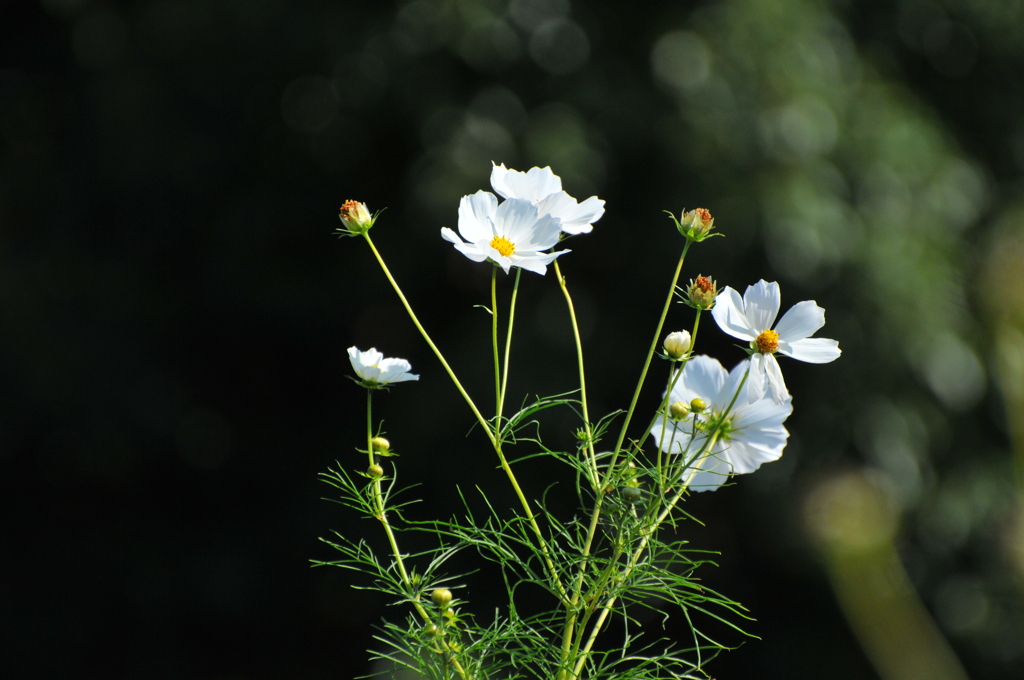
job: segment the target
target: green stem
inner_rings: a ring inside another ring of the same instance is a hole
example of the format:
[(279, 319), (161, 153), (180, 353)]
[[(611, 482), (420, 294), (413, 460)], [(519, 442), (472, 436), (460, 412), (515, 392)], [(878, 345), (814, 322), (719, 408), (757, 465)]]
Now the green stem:
[[(383, 526), (401, 579), (406, 588), (412, 603), (419, 616), (427, 623), (431, 623), (431, 618), (429, 613), (419, 601), (419, 595), (415, 590), (404, 564), (404, 560), (398, 546), (396, 537), (387, 519), (381, 486), (381, 478), (375, 476), (372, 483), (373, 503), (376, 518)], [(372, 415), (372, 389), (367, 389), (367, 451), (371, 467), (376, 462), (372, 443), (373, 438)], [(471, 676), (467, 673), (462, 665), (454, 655), (454, 651), (444, 645), (454, 668), (463, 680), (470, 680)]]
[(492, 339), (495, 389), (495, 418), (494, 429), (496, 438), (500, 441), (502, 400), (502, 386), (498, 339), (498, 323), (496, 282), (498, 267), (492, 265), (491, 290)]
[(507, 331), (505, 348), (501, 391), (499, 401), (499, 414), (503, 412), (503, 408), (508, 382), (508, 372), (510, 360), (510, 350), (518, 290), (522, 269), (517, 267), (513, 290), (510, 305), (509, 318)]
[[(622, 580), (627, 579), (635, 568), (652, 537), (672, 512), (688, 488), (693, 475), (691, 475), (657, 517), (655, 521), (645, 530), (638, 546), (631, 556), (622, 574)], [(610, 597), (601, 608), (601, 612), (591, 629), (585, 646), (578, 653), (578, 657), (572, 673), (572, 678), (578, 678), (596, 639), (618, 597)], [(717, 430), (706, 441), (698, 455), (701, 462), (710, 452), (718, 438)], [(610, 563), (608, 569), (614, 568), (614, 564)], [(698, 463), (694, 468), (700, 468)]]
[(607, 469), (605, 479), (607, 480), (614, 471), (615, 464), (623, 443), (651, 363), (660, 339), (667, 316), (688, 250), (692, 242), (688, 240), (682, 252), (673, 276), (672, 282), (649, 350), (637, 385), (615, 446), (612, 453), (612, 457)]
[[(563, 666), (567, 662), (571, 650), (579, 600), (596, 530), (596, 522), (599, 517), (603, 496), (599, 491), (600, 477), (597, 466), (587, 398), (585, 368), (581, 338), (573, 302), (557, 259), (554, 263), (556, 278), (567, 304), (575, 340), (580, 387), (580, 399), (586, 437), (586, 445), (584, 449), (588, 456), (591, 474), (591, 486), (597, 492), (595, 510), (592, 516), (591, 529), (588, 533), (576, 582), (572, 590), (570, 603), (566, 611), (566, 620), (563, 627), (561, 659)], [(559, 678), (564, 678), (567, 669), (563, 668), (559, 673)]]
[(415, 314), (406, 298), (373, 243), (368, 233), (364, 233), (363, 235), (388, 280), (391, 284), (415, 326), (440, 362), (455, 386), (483, 428), (492, 444), (497, 444), (488, 423), (464, 388), (452, 369), (440, 351), (434, 343)]
[(585, 432), (587, 440), (586, 452), (588, 452), (593, 474), (592, 485), (596, 487), (599, 481), (591, 424), (589, 416), (584, 357), (578, 322), (572, 299), (567, 287), (566, 281), (560, 270), (557, 258), (554, 262), (556, 278), (567, 304), (573, 331), (577, 357), (577, 364), (580, 386), (580, 400)]
[[(591, 444), (590, 452), (595, 470), (595, 502), (585, 542), (577, 585), (573, 590), (571, 606), (567, 608), (566, 621), (563, 628), (562, 647), (562, 657), (563, 663), (568, 659), (577, 615), (577, 609), (583, 578), (589, 562), (588, 558), (592, 549), (603, 505), (604, 489), (612, 474), (642, 388), (661, 335), (691, 241), (687, 240), (674, 273), (672, 282), (638, 383), (621, 429), (603, 480), (597, 479), (596, 458)], [(584, 384), (584, 375), (581, 348), (572, 304), (556, 261), (555, 265), (558, 278), (569, 305), (577, 340), (581, 380), (581, 389)], [(566, 669), (561, 669), (558, 675), (558, 680), (564, 680), (568, 677)], [(589, 419), (584, 411), (584, 418), (589, 439)], [(581, 396), (586, 404), (585, 393)]]
[(458, 379), (454, 372), (421, 323), (373, 243), (368, 233), (363, 235), (386, 277), (391, 284), (415, 326), (440, 362), (482, 427), (497, 455), (501, 466), (513, 488), (538, 541), (550, 577), (561, 600), (567, 602), (565, 590), (554, 564), (547, 543), (532, 511), (531, 507), (502, 451), (501, 444), (492, 429)]
[(697, 309), (693, 329), (691, 335), (690, 350), (686, 357), (680, 362), (676, 371), (670, 374), (670, 380), (661, 406), (662, 420), (662, 432), (657, 444), (657, 453), (656, 468), (659, 487), (659, 499), (663, 497), (665, 492), (665, 478), (662, 467), (663, 451), (662, 445), (669, 416), (669, 405), (671, 394), (683, 372), (696, 344), (700, 318), (702, 310)]

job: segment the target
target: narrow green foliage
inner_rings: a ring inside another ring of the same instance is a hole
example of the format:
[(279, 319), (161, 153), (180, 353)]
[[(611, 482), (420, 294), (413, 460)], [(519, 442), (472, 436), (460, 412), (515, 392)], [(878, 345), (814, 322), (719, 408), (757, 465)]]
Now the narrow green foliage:
[[(746, 636), (737, 622), (751, 619), (740, 604), (704, 585), (697, 573), (714, 564), (711, 553), (691, 547), (685, 528), (702, 526), (682, 508), (692, 479), (734, 433), (733, 407), (747, 379), (721, 414), (695, 399), (670, 422), (669, 396), (692, 357), (702, 311), (712, 309), (716, 290), (709, 278), (699, 276), (689, 292), (677, 286), (688, 248), (710, 237), (714, 221), (709, 212), (699, 208), (671, 218), (684, 240), (655, 333), (628, 406), (591, 420), (581, 337), (571, 296), (557, 259), (553, 263), (556, 282), (567, 304), (577, 354), (578, 388), (558, 394), (523, 398), (517, 411), (504, 413), (520, 270), (516, 275), (507, 307), (499, 305), (497, 264), (491, 268), (490, 305), (477, 305), (489, 314), (494, 416), (485, 417), (423, 326), (365, 230), (360, 231), (416, 327), (466, 403), (474, 419), (470, 431), (479, 426), (516, 496), (516, 508), (500, 507), (483, 488), (456, 489), (462, 508), (448, 519), (421, 518), (407, 487), (398, 487), (394, 452), (371, 411), (371, 392), (367, 394), (366, 436), (358, 465), (339, 465), (321, 476), (337, 493), (332, 500), (379, 524), (390, 552), (375, 551), (367, 541), (337, 534), (322, 541), (338, 553), (335, 560), (313, 562), (360, 573), (353, 586), (381, 593), (402, 614), (377, 628), (375, 658), (392, 670), (407, 669), (432, 680), (543, 678), (547, 680), (706, 678), (705, 664), (728, 646), (701, 632), (698, 622), (711, 622), (740, 640)], [(504, 605), (485, 619), (467, 598), (464, 575), (448, 573), (458, 554), (472, 551), (484, 559), (478, 576), (504, 588)], [(654, 389), (646, 385), (674, 296), (696, 308), (691, 331), (672, 331), (682, 346), (672, 354), (666, 381)], [(549, 446), (542, 435), (555, 410), (560, 418), (572, 413), (574, 443)], [(690, 633), (682, 645), (657, 630), (670, 617), (681, 617)], [(636, 414), (643, 389), (665, 390), (654, 415)], [(426, 535), (432, 548), (410, 553), (402, 552), (401, 541), (413, 534)], [(491, 243), (502, 258), (515, 251), (511, 232)], [(654, 444), (644, 444), (657, 422), (671, 423), (671, 437), (655, 437)], [(543, 464), (545, 484), (516, 476)], [(576, 507), (564, 517), (565, 500), (576, 499)], [(647, 427), (634, 432), (634, 416)]]

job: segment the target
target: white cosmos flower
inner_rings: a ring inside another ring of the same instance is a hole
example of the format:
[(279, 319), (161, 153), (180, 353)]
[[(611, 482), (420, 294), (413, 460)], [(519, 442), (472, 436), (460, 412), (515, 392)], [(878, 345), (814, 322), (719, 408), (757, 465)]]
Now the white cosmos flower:
[(747, 385), (749, 402), (763, 397), (767, 385), (776, 403), (780, 403), (789, 396), (779, 365), (774, 355), (777, 352), (801, 361), (812, 363), (829, 363), (841, 355), (837, 340), (809, 337), (825, 324), (824, 310), (813, 301), (802, 301), (791, 307), (772, 330), (780, 308), (781, 297), (778, 283), (762, 281), (747, 288), (742, 299), (734, 289), (726, 287), (718, 295), (712, 314), (718, 325), (724, 332), (736, 338), (750, 342), (753, 353), (751, 357), (752, 369)]
[(496, 195), (479, 190), (476, 194), (463, 197), (460, 204), (458, 229), (465, 242), (449, 228), (442, 228), (441, 233), (444, 239), (455, 244), (456, 248), (470, 259), (477, 262), (491, 259), (507, 273), (514, 266), (544, 275), (547, 267), (556, 257), (571, 251), (563, 250), (553, 253), (542, 253), (558, 243), (560, 231), (559, 220), (551, 215), (540, 215), (536, 206), (528, 200), (512, 198), (498, 204)]
[(347, 349), (351, 364), (357, 375), (367, 387), (373, 387), (412, 380), (418, 380), (420, 376), (409, 373), (411, 366), (407, 360), (398, 358), (384, 358), (383, 354), (374, 348), (363, 352), (354, 346)]
[(551, 215), (560, 219), (562, 231), (571, 235), (589, 233), (593, 230), (592, 223), (603, 217), (605, 201), (593, 196), (580, 203), (563, 191), (560, 177), (554, 174), (550, 167), (541, 168), (535, 167), (526, 172), (506, 168), (504, 164), (497, 165), (492, 162), (491, 184), (497, 194), (507, 199), (517, 198), (529, 200), (537, 206), (540, 215)]
[[(706, 443), (708, 434), (698, 429), (693, 437), (694, 417), (702, 425), (726, 416), (726, 426), (706, 456), (692, 462), (682, 475), (683, 482), (689, 480), (689, 488), (696, 491), (714, 490), (727, 480), (729, 474), (744, 474), (754, 472), (761, 464), (777, 460), (781, 457), (789, 435), (783, 424), (792, 411), (791, 399), (778, 403), (764, 397), (752, 403), (741, 398), (733, 400), (751, 363), (746, 359), (728, 373), (716, 359), (701, 355), (689, 359), (671, 393), (669, 403), (681, 402), (688, 404), (695, 398), (703, 399), (708, 407), (699, 415), (690, 414), (679, 422), (660, 414), (650, 431), (664, 451), (685, 456), (686, 461), (696, 455)], [(731, 403), (732, 411), (726, 414)]]

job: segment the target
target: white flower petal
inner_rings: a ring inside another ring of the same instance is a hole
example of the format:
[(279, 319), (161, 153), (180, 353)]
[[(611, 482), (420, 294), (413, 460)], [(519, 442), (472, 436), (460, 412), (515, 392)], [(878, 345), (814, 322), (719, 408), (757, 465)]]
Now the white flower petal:
[(593, 196), (580, 204), (573, 198), (563, 191), (550, 195), (538, 202), (537, 206), (540, 214), (549, 214), (560, 219), (560, 227), (563, 232), (571, 234), (589, 233), (592, 229), (592, 223), (598, 220), (604, 213), (604, 201)]
[(780, 367), (774, 355), (768, 354), (764, 356), (763, 362), (773, 400), (777, 403), (781, 403), (789, 397)]
[(562, 250), (552, 253), (534, 253), (519, 255), (514, 253), (509, 259), (513, 265), (543, 275), (546, 273), (546, 266), (559, 256), (572, 251), (568, 250)]
[(765, 355), (758, 353), (754, 353), (750, 358), (751, 369), (747, 381), (748, 403), (752, 403), (764, 397), (765, 391), (765, 385), (767, 381)]
[(659, 443), (660, 447), (663, 451), (678, 454), (686, 451), (690, 441), (689, 431), (690, 425), (690, 420), (679, 421), (667, 420), (662, 416), (658, 416), (652, 426), (651, 433)]
[(696, 492), (711, 491), (715, 490), (727, 481), (732, 468), (728, 461), (716, 454), (710, 454), (701, 461), (697, 471), (694, 475), (691, 469), (684, 471), (682, 476), (685, 481), (692, 473), (692, 478), (688, 488)]
[(841, 355), (837, 340), (822, 338), (805, 338), (795, 342), (787, 343), (788, 347), (780, 342), (780, 352), (800, 361), (819, 364), (832, 362)]
[(381, 385), (419, 379), (419, 376), (408, 373), (411, 367), (407, 360), (398, 358), (384, 358), (382, 353), (373, 348), (364, 352), (359, 350), (355, 347), (350, 347), (348, 351), (351, 364), (357, 375), (363, 381)]
[(765, 330), (771, 329), (778, 314), (781, 302), (781, 296), (778, 282), (768, 282), (762, 280), (755, 284), (748, 287), (743, 297), (745, 315), (755, 333), (755, 337)]
[(698, 397), (703, 399), (709, 404), (713, 403), (728, 375), (723, 366), (715, 359), (705, 355), (693, 356), (688, 360), (679, 379), (673, 389), (671, 397), (671, 403), (681, 401), (687, 404), (693, 399)]
[(815, 301), (802, 301), (790, 308), (778, 323), (775, 329), (779, 336), (779, 341), (791, 343), (809, 337), (825, 324), (825, 310), (817, 305)]
[(488, 254), (476, 244), (459, 242), (455, 244), (455, 248), (464, 254), (468, 258), (475, 262), (483, 262), (488, 258)]
[(496, 235), (503, 236), (513, 243), (518, 251), (534, 251), (545, 250), (552, 247), (558, 243), (560, 229), (557, 218), (547, 215), (541, 216), (533, 203), (523, 199), (507, 199), (498, 207), (494, 217)]
[(730, 442), (731, 446), (728, 451), (728, 459), (733, 465), (733, 474), (748, 474), (757, 470), (763, 463), (772, 462), (779, 459), (782, 454), (782, 448), (762, 446), (748, 440), (744, 441), (737, 440)]
[[(751, 365), (750, 358), (741, 362), (734, 367), (723, 382), (714, 398), (714, 403), (719, 405), (724, 409), (731, 403), (739, 388), (748, 369)], [(736, 400), (736, 405), (743, 405), (742, 393)]]
[(722, 331), (734, 337), (748, 341), (754, 341), (761, 330), (754, 332), (744, 310), (744, 304), (738, 293), (730, 287), (725, 287), (718, 295), (714, 306), (711, 311), (714, 319)]
[(780, 403), (776, 403), (771, 399), (762, 399), (752, 403), (742, 404), (734, 410), (736, 414), (733, 420), (734, 427), (746, 429), (754, 429), (783, 422), (792, 412), (792, 399), (787, 399)]
[(520, 248), (525, 251), (537, 251), (548, 250), (559, 242), (559, 236), (561, 232), (560, 224), (558, 218), (550, 215), (543, 215), (536, 222), (533, 229), (521, 243), (517, 242), (517, 250)]
[(420, 376), (409, 373), (411, 366), (407, 360), (398, 358), (387, 358), (380, 362), (379, 366), (381, 370), (381, 374), (377, 381), (384, 383), (394, 383), (412, 380), (418, 380)]
[(464, 242), (463, 240), (456, 235), (454, 231), (446, 227), (442, 227), (441, 232), (442, 238), (454, 244), (460, 244)]
[[(771, 356), (755, 354), (750, 361), (741, 362), (727, 375), (718, 362), (707, 357), (694, 357), (688, 364), (672, 392), (672, 399), (681, 401), (680, 397), (698, 396), (708, 402), (712, 414), (728, 417), (734, 429), (715, 444), (713, 452), (682, 473), (682, 479), (695, 491), (713, 490), (725, 482), (729, 475), (753, 472), (763, 463), (778, 459), (782, 454), (788, 435), (782, 424), (792, 411), (791, 399), (777, 405), (770, 399), (761, 398), (751, 404), (742, 399), (734, 399), (749, 368), (751, 379), (759, 379), (763, 391), (767, 379), (765, 375), (767, 363)], [(659, 415), (650, 431), (663, 450), (678, 455), (696, 456), (707, 441), (707, 434), (700, 434), (691, 442), (692, 416), (680, 422), (670, 421)]]
[(506, 169), (504, 165), (498, 166), (492, 164), (491, 183), (496, 192), (504, 198), (518, 198), (537, 201), (562, 190), (561, 178), (554, 174), (550, 167), (541, 168), (535, 167), (525, 173), (511, 169)]
[(788, 432), (783, 425), (775, 425), (770, 427), (763, 427), (745, 431), (742, 439), (743, 443), (751, 452), (750, 457), (761, 462), (769, 462), (780, 458), (789, 436)]
[(503, 163), (499, 166), (492, 161), (492, 171), (490, 179), (492, 187), (497, 194), (504, 198), (509, 198), (507, 186), (507, 176), (509, 171)]
[(485, 238), (489, 240), (495, 236), (492, 226), (492, 219), (498, 207), (497, 198), (493, 194), (481, 190), (474, 194), (463, 197), (460, 202), (458, 231), (468, 242), (475, 242)]
[(366, 351), (361, 351), (353, 346), (348, 349), (349, 358), (353, 369), (362, 380), (371, 380), (376, 379), (380, 372), (377, 366), (383, 359), (383, 354), (374, 348)]

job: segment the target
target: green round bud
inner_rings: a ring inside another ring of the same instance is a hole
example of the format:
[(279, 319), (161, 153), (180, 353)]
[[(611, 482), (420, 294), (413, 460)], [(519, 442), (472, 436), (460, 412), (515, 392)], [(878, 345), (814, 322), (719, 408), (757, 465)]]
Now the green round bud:
[(439, 631), (438, 627), (433, 623), (428, 623), (424, 629), (425, 634), (430, 637), (435, 637), (438, 635)]
[(707, 407), (706, 402), (702, 399), (698, 397), (693, 399), (690, 403), (690, 408), (693, 412), (698, 413), (704, 411)]
[(680, 420), (686, 417), (690, 412), (690, 407), (686, 404), (682, 402), (674, 402), (669, 408), (669, 414), (672, 419), (676, 420)]
[(388, 440), (382, 437), (378, 437), (371, 438), (371, 445), (374, 451), (381, 452), (387, 452), (390, 448), (390, 444)]
[(620, 493), (625, 500), (631, 503), (635, 503), (641, 500), (642, 496), (642, 490), (636, 487), (628, 486), (620, 488)]
[(431, 599), (435, 605), (442, 608), (446, 608), (452, 599), (452, 594), (449, 589), (440, 588), (433, 591), (431, 595)]
[(367, 473), (374, 478), (379, 478), (383, 476), (384, 472), (383, 468), (379, 465), (373, 464), (368, 467)]

